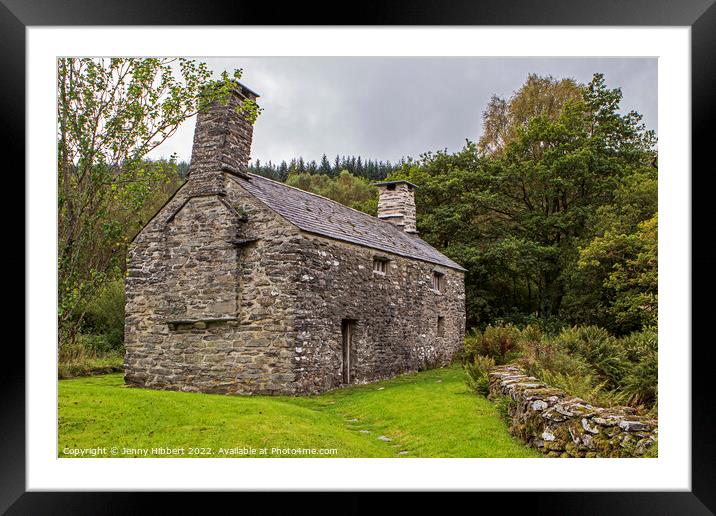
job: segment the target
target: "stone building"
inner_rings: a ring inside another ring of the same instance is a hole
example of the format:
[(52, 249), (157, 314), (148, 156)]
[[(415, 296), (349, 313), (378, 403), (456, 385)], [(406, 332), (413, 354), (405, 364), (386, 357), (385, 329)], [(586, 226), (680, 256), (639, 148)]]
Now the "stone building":
[(198, 116), (188, 180), (141, 231), (130, 246), (126, 281), (125, 380), (130, 385), (162, 389), (240, 394), (290, 394), (315, 393), (350, 383), (363, 383), (449, 363), (462, 345), (465, 328), (464, 269), (416, 236), (415, 185), (404, 181), (378, 183), (380, 194), (377, 218), (322, 197), (247, 172), (253, 127), (235, 109), (243, 99), (258, 96), (240, 83), (226, 104), (216, 103)]

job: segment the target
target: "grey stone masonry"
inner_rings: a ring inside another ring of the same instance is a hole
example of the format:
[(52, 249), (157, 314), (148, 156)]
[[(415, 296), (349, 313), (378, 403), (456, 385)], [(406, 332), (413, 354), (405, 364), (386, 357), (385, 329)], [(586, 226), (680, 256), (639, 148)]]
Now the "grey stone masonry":
[(192, 192), (224, 192), (223, 172), (241, 175), (246, 173), (249, 160), (253, 131), (253, 125), (247, 122), (241, 112), (241, 104), (245, 99), (256, 100), (257, 95), (241, 85), (232, 91), (224, 102), (215, 102), (206, 110), (197, 115), (190, 166), (188, 174), (191, 179)]
[(508, 410), (511, 421), (510, 432), (549, 457), (641, 457), (658, 440), (658, 423), (656, 419), (636, 415), (635, 409), (628, 407), (599, 407), (543, 383), (534, 377), (528, 376), (517, 364), (494, 367), (489, 373), (489, 394), (492, 398), (506, 396), (510, 399)]
[[(235, 110), (242, 100), (256, 95), (239, 86), (226, 104), (217, 103), (198, 117), (188, 180), (133, 240), (127, 258), (125, 342), (125, 380), (128, 385), (161, 389), (234, 394), (313, 394), (348, 383), (362, 383), (448, 363), (461, 348), (465, 329), (464, 269), (412, 234), (408, 235), (390, 224), (323, 198), (246, 173), (253, 127)], [(325, 212), (326, 222), (318, 227), (305, 221)], [(431, 281), (436, 273), (444, 279), (438, 292)], [(383, 272), (374, 270), (375, 259), (385, 264)]]
[[(302, 254), (296, 278), (301, 287), (297, 294), (294, 323), (297, 333), (296, 381), (302, 392), (318, 392), (341, 385), (341, 320), (354, 320), (355, 355), (352, 365), (355, 382), (366, 383), (409, 372), (447, 365), (463, 347), (465, 328), (464, 272), (317, 236), (310, 236), (302, 240)], [(435, 270), (445, 273), (446, 281), (443, 291), (439, 292), (432, 289), (432, 277)], [(374, 258), (387, 259), (386, 273), (374, 271), (372, 267)], [(443, 337), (438, 335), (438, 317), (443, 317), (445, 328)]]
[(379, 188), (378, 217), (402, 228), (405, 232), (412, 233), (417, 233), (416, 220), (416, 210), (414, 196), (415, 185), (406, 181), (389, 181), (385, 182), (373, 183)]

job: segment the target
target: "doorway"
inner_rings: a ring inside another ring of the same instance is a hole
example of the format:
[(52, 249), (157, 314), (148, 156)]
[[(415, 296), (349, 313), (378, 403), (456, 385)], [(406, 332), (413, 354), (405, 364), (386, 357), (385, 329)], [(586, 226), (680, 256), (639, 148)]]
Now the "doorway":
[(355, 320), (349, 319), (343, 319), (341, 327), (342, 327), (342, 380), (344, 384), (348, 384), (353, 383), (354, 379), (355, 363), (355, 352), (353, 339), (355, 332)]

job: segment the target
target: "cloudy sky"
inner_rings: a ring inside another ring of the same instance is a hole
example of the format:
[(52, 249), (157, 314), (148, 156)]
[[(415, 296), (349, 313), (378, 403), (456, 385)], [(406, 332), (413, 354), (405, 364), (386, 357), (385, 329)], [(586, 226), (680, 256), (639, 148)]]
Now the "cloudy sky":
[[(264, 109), (255, 126), (251, 159), (278, 162), (300, 156), (318, 161), (325, 152), (330, 160), (337, 155), (360, 155), (366, 158), (395, 161), (402, 157), (417, 157), (424, 151), (446, 149), (457, 152), (464, 144), (465, 139), (477, 140), (482, 132), (482, 112), (493, 94), (507, 98), (524, 83), (528, 74), (551, 75), (558, 78), (570, 77), (580, 82), (588, 82), (594, 72), (604, 73), (608, 86), (621, 88), (624, 96), (622, 106), (624, 112), (633, 109), (641, 113), (648, 128), (657, 130), (657, 60), (653, 58), (485, 58), (443, 57), (439, 58), (391, 57), (253, 57), (249, 58), (200, 58), (217, 74), (224, 70), (243, 69), (242, 83), (261, 95), (259, 102)], [(194, 119), (184, 123), (173, 137), (152, 153), (151, 157), (168, 156), (176, 152), (180, 160), (190, 159)]]

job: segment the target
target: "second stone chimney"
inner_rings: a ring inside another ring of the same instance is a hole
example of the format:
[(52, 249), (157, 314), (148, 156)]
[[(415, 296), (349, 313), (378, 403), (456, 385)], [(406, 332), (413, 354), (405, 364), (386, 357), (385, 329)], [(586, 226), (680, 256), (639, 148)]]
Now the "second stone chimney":
[(246, 174), (250, 155), (253, 131), (253, 125), (240, 110), (242, 103), (245, 99), (255, 100), (259, 96), (238, 82), (236, 87), (224, 102), (216, 101), (204, 110), (198, 113), (194, 135), (192, 153), (188, 176), (197, 189), (210, 191), (223, 190), (223, 171), (248, 178)]
[(379, 188), (378, 218), (385, 220), (399, 227), (407, 233), (417, 233), (416, 222), (416, 212), (414, 196), (414, 191), (418, 186), (404, 180), (382, 182), (373, 184)]

